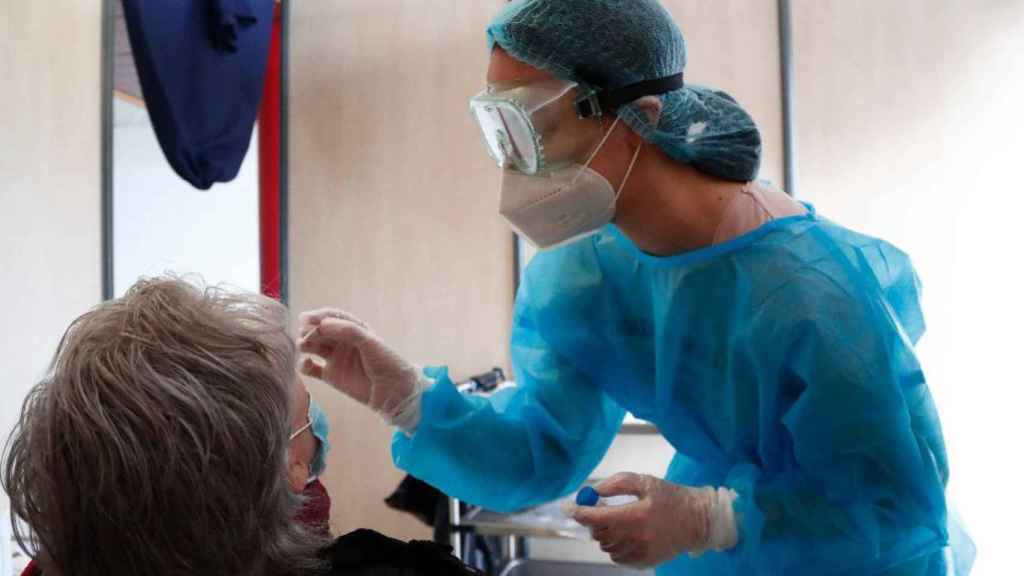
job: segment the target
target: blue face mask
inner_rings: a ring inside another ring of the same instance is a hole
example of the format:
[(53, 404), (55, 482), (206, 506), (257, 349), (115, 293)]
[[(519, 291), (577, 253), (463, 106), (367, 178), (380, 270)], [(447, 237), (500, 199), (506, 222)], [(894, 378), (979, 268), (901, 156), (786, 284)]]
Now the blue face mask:
[(311, 424), (310, 429), (314, 436), (318, 441), (318, 447), (310, 467), (310, 471), (311, 477), (318, 477), (326, 468), (326, 456), (330, 449), (330, 444), (328, 438), (330, 427), (329, 422), (325, 413), (318, 403), (310, 396), (309, 409), (308, 417)]
[(310, 466), (310, 481), (316, 479), (326, 468), (326, 456), (330, 449), (330, 444), (328, 438), (330, 427), (326, 414), (315, 400), (309, 395), (307, 421), (304, 426), (290, 435), (290, 440), (296, 437), (308, 428), (317, 441), (317, 448)]

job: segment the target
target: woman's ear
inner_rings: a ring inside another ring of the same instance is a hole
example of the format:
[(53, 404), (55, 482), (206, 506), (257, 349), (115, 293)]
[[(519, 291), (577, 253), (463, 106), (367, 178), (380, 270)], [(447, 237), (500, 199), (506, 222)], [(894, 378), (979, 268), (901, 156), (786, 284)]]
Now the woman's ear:
[[(659, 122), (662, 109), (662, 103), (660, 99), (654, 96), (646, 96), (632, 103), (639, 108), (641, 113), (645, 118), (649, 127), (653, 128), (657, 126)], [(629, 132), (628, 141), (631, 147), (635, 148), (641, 146), (643, 140), (639, 134), (630, 128)]]
[(634, 102), (634, 103), (642, 112), (646, 117), (648, 124), (652, 127), (656, 127), (659, 123), (663, 105), (661, 99), (655, 96), (646, 96)]
[(288, 473), (289, 484), (293, 493), (301, 493), (304, 489), (309, 477), (309, 467), (304, 463), (297, 459), (292, 459), (289, 464)]

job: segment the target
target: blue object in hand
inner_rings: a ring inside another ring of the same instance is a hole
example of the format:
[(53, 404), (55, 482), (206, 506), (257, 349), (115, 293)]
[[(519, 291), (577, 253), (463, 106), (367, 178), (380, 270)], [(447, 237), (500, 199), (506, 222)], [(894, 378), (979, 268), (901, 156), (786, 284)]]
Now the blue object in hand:
[(579, 491), (576, 498), (576, 504), (580, 506), (595, 506), (599, 500), (599, 495), (595, 489), (589, 486), (586, 486)]

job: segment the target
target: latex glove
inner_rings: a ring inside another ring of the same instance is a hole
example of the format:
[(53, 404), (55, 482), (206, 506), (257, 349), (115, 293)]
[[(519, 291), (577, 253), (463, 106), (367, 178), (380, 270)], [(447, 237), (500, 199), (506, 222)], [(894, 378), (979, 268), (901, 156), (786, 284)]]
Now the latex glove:
[(590, 528), (593, 537), (616, 563), (640, 567), (658, 566), (685, 552), (697, 556), (709, 550), (722, 551), (734, 547), (738, 539), (732, 505), (737, 493), (727, 489), (693, 488), (675, 484), (650, 476), (623, 472), (593, 486), (601, 497), (632, 495), (638, 497), (638, 501), (625, 505), (588, 507), (571, 504), (566, 507), (566, 512), (579, 523)]
[(390, 424), (397, 426), (408, 432), (414, 431), (419, 423), (421, 395), (428, 381), (417, 367), (408, 362), (380, 341), (365, 324), (350, 314), (334, 309), (324, 309), (305, 313), (300, 316), (300, 329), (299, 350), (310, 355), (300, 364), (300, 372), (323, 381), (345, 394), (376, 411)]

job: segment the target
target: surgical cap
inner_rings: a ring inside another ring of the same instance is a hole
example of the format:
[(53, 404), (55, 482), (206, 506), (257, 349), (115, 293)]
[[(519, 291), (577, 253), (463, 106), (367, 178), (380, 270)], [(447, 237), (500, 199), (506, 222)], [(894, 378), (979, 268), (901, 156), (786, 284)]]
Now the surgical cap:
[[(507, 5), (490, 24), (487, 31), (490, 48), (498, 45), (516, 59), (559, 77), (588, 87), (612, 90), (640, 82), (683, 73), (686, 63), (686, 45), (681, 32), (668, 12), (655, 0), (516, 0)], [(761, 155), (761, 136), (754, 121), (731, 96), (723, 92), (700, 86), (687, 86), (660, 96), (663, 108), (659, 120), (653, 124), (636, 103), (621, 106), (617, 115), (644, 139), (656, 145), (672, 158), (708, 174), (732, 181), (751, 181), (757, 176)]]

